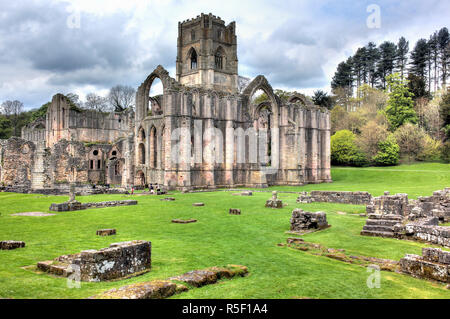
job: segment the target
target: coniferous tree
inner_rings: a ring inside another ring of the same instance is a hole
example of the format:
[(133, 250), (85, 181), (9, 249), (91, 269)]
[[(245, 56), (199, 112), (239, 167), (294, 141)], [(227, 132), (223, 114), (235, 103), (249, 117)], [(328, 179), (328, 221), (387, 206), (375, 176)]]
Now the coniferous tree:
[(379, 51), (375, 43), (371, 42), (370, 41), (366, 48), (366, 65), (368, 73), (368, 83), (371, 85), (372, 89), (375, 85), (377, 81), (376, 65), (379, 59)]
[(348, 96), (352, 96), (353, 91), (353, 87), (352, 64), (352, 58), (348, 58), (346, 62), (341, 62), (338, 66), (337, 70), (332, 80), (331, 86), (334, 91), (338, 88), (344, 88)]
[(408, 60), (409, 45), (409, 41), (408, 41), (403, 37), (401, 37), (398, 42), (397, 47), (397, 56), (396, 67), (398, 71), (400, 71), (401, 78), (404, 79), (404, 73), (405, 73)]
[(446, 85), (449, 71), (448, 72), (449, 67), (450, 57), (450, 49), (448, 48), (450, 43), (450, 35), (448, 29), (444, 27), (439, 31), (438, 36), (438, 44), (439, 50), (441, 78), (442, 84), (443, 89), (446, 89)]
[(426, 78), (427, 57), (429, 52), (428, 47), (428, 42), (424, 39), (419, 39), (411, 53), (410, 71), (411, 73), (424, 79)]
[(438, 35), (436, 31), (434, 34), (430, 36), (428, 43), (430, 54), (431, 63), (433, 64), (433, 75), (434, 91), (437, 91), (439, 85), (438, 64), (439, 54), (438, 39)]
[(377, 65), (377, 73), (381, 81), (381, 88), (384, 89), (386, 88), (386, 76), (387, 76), (393, 73), (395, 64), (394, 64), (397, 53), (397, 47), (393, 42), (386, 41), (379, 46), (379, 55), (380, 59)]

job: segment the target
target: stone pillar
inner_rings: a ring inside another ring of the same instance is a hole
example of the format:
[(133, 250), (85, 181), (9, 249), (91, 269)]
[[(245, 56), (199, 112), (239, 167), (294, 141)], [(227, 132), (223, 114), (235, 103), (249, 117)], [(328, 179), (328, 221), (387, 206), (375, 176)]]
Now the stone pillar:
[(205, 184), (209, 187), (215, 187), (214, 170), (215, 158), (214, 147), (215, 143), (214, 128), (214, 121), (212, 115), (211, 95), (207, 95), (205, 98), (205, 131), (203, 137), (203, 151), (204, 149), (203, 158), (203, 177)]
[(234, 151), (235, 147), (234, 142), (234, 122), (233, 120), (237, 110), (236, 100), (227, 99), (226, 122), (225, 142), (226, 146), (225, 153), (225, 181), (227, 185), (232, 186), (234, 185), (233, 169), (234, 159)]
[(184, 93), (183, 92), (182, 96), (181, 107), (181, 114), (183, 117), (179, 120), (181, 121), (180, 126), (179, 153), (178, 164), (178, 181), (177, 186), (182, 188), (184, 190), (191, 187), (191, 174), (190, 170), (191, 162), (191, 117), (190, 111), (191, 109), (188, 104), (188, 94)]
[(317, 111), (313, 110), (312, 112), (311, 110), (311, 154), (309, 154), (309, 155), (311, 159), (310, 164), (311, 174), (311, 178), (310, 182), (317, 182), (319, 177), (318, 174), (318, 165), (319, 167), (318, 158), (318, 140), (319, 142), (318, 133), (318, 124)]

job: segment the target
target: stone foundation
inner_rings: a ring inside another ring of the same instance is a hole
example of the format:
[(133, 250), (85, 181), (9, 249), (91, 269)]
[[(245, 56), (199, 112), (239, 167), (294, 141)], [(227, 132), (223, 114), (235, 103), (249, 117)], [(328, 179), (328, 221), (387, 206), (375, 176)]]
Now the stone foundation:
[(19, 241), (1, 241), (0, 244), (0, 250), (12, 250), (25, 247), (25, 242)]
[(423, 241), (433, 244), (439, 245), (450, 248), (450, 227), (446, 226), (436, 226), (417, 223), (412, 223), (405, 226), (405, 238), (408, 239)]
[(292, 213), (292, 217), (290, 220), (291, 226), (290, 230), (293, 232), (301, 232), (319, 230), (324, 229), (329, 227), (326, 217), (326, 214), (323, 212), (316, 212), (314, 213), (310, 212), (306, 212), (300, 209), (295, 209)]
[(184, 224), (195, 223), (198, 221), (194, 219), (187, 220), (175, 219), (171, 221), (173, 222), (172, 223), (180, 224)]
[(213, 267), (202, 270), (195, 270), (176, 277), (169, 278), (169, 280), (158, 280), (147, 282), (138, 283), (107, 291), (97, 296), (92, 297), (89, 299), (161, 299), (169, 297), (175, 294), (190, 290), (190, 288), (183, 284), (178, 284), (177, 282), (184, 282), (195, 287), (198, 287), (215, 283), (219, 280), (225, 278), (242, 277), (247, 275), (248, 271), (247, 267), (239, 265), (230, 265), (226, 267)]
[(147, 241), (133, 241), (111, 244), (109, 248), (98, 250), (87, 250), (75, 255), (68, 255), (62, 256), (50, 261), (40, 262), (37, 264), (37, 268), (42, 271), (59, 276), (67, 277), (72, 275), (81, 281), (90, 281), (92, 282), (112, 280), (140, 274), (150, 270), (151, 266), (151, 243)]
[(397, 194), (395, 195), (385, 195), (378, 197), (373, 198), (370, 204), (371, 205), (367, 205), (366, 210), (367, 214), (382, 214), (395, 215), (408, 216), (411, 210), (411, 207), (409, 207), (408, 196), (407, 194)]
[(416, 200), (409, 201), (413, 207), (411, 210), (411, 214), (410, 219), (416, 218), (429, 217), (435, 217), (439, 218), (439, 221), (445, 223), (450, 222), (450, 187), (443, 190), (435, 191), (432, 196), (428, 197), (420, 197)]
[(372, 197), (371, 193), (365, 192), (357, 192), (335, 191), (312, 191), (309, 196), (307, 192), (301, 193), (297, 200), (298, 203), (307, 203), (318, 202), (337, 203), (358, 205), (367, 205), (371, 203)]
[(101, 236), (109, 236), (116, 235), (116, 229), (104, 229), (102, 230), (97, 230), (96, 235)]
[(55, 203), (50, 206), (50, 211), (62, 212), (67, 211), (75, 211), (88, 209), (103, 208), (110, 207), (125, 206), (136, 205), (139, 203), (135, 200), (124, 200), (120, 201), (112, 201), (93, 203), (81, 203), (77, 201), (68, 202), (56, 204)]
[(424, 279), (430, 279), (446, 283), (450, 283), (450, 252), (439, 249), (431, 248), (423, 248), (422, 252), (422, 256), (408, 254), (400, 260), (401, 271), (412, 276)]
[(363, 228), (361, 235), (366, 236), (380, 237), (384, 237), (391, 238), (398, 237), (398, 232), (397, 228), (402, 226), (402, 222), (403, 220), (402, 216), (389, 214), (370, 214), (366, 220), (366, 224)]
[(273, 192), (272, 193), (272, 198), (266, 201), (265, 207), (269, 208), (280, 209), (278, 208), (283, 208), (283, 204), (282, 201), (277, 198), (277, 192), (275, 191)]
[(229, 212), (230, 215), (241, 215), (241, 210), (239, 209), (230, 209)]

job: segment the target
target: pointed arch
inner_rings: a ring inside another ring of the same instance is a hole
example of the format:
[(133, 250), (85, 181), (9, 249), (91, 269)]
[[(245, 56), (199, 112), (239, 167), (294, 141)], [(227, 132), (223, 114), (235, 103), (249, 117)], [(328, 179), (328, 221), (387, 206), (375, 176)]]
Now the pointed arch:
[(219, 70), (222, 70), (226, 64), (226, 55), (225, 50), (221, 47), (223, 46), (219, 46), (216, 51), (215, 54), (215, 68)]
[(149, 162), (151, 168), (157, 168), (157, 153), (158, 155), (157, 146), (157, 130), (156, 128), (153, 124), (149, 132), (149, 144), (150, 142), (149, 149), (150, 153)]
[(194, 47), (191, 47), (188, 51), (186, 58), (187, 63), (188, 62), (187, 66), (188, 65), (190, 70), (196, 70), (198, 67), (198, 56), (197, 52)]

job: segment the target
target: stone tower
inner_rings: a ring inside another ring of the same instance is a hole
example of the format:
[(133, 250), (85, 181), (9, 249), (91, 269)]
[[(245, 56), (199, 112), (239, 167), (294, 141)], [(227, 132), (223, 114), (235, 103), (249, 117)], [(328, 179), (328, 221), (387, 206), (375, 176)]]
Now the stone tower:
[(237, 47), (235, 21), (226, 26), (224, 21), (217, 17), (211, 14), (208, 15), (202, 14), (193, 19), (187, 20), (179, 23), (176, 72), (176, 80), (184, 85), (194, 87), (199, 87), (232, 93), (236, 93), (238, 86), (238, 70)]

